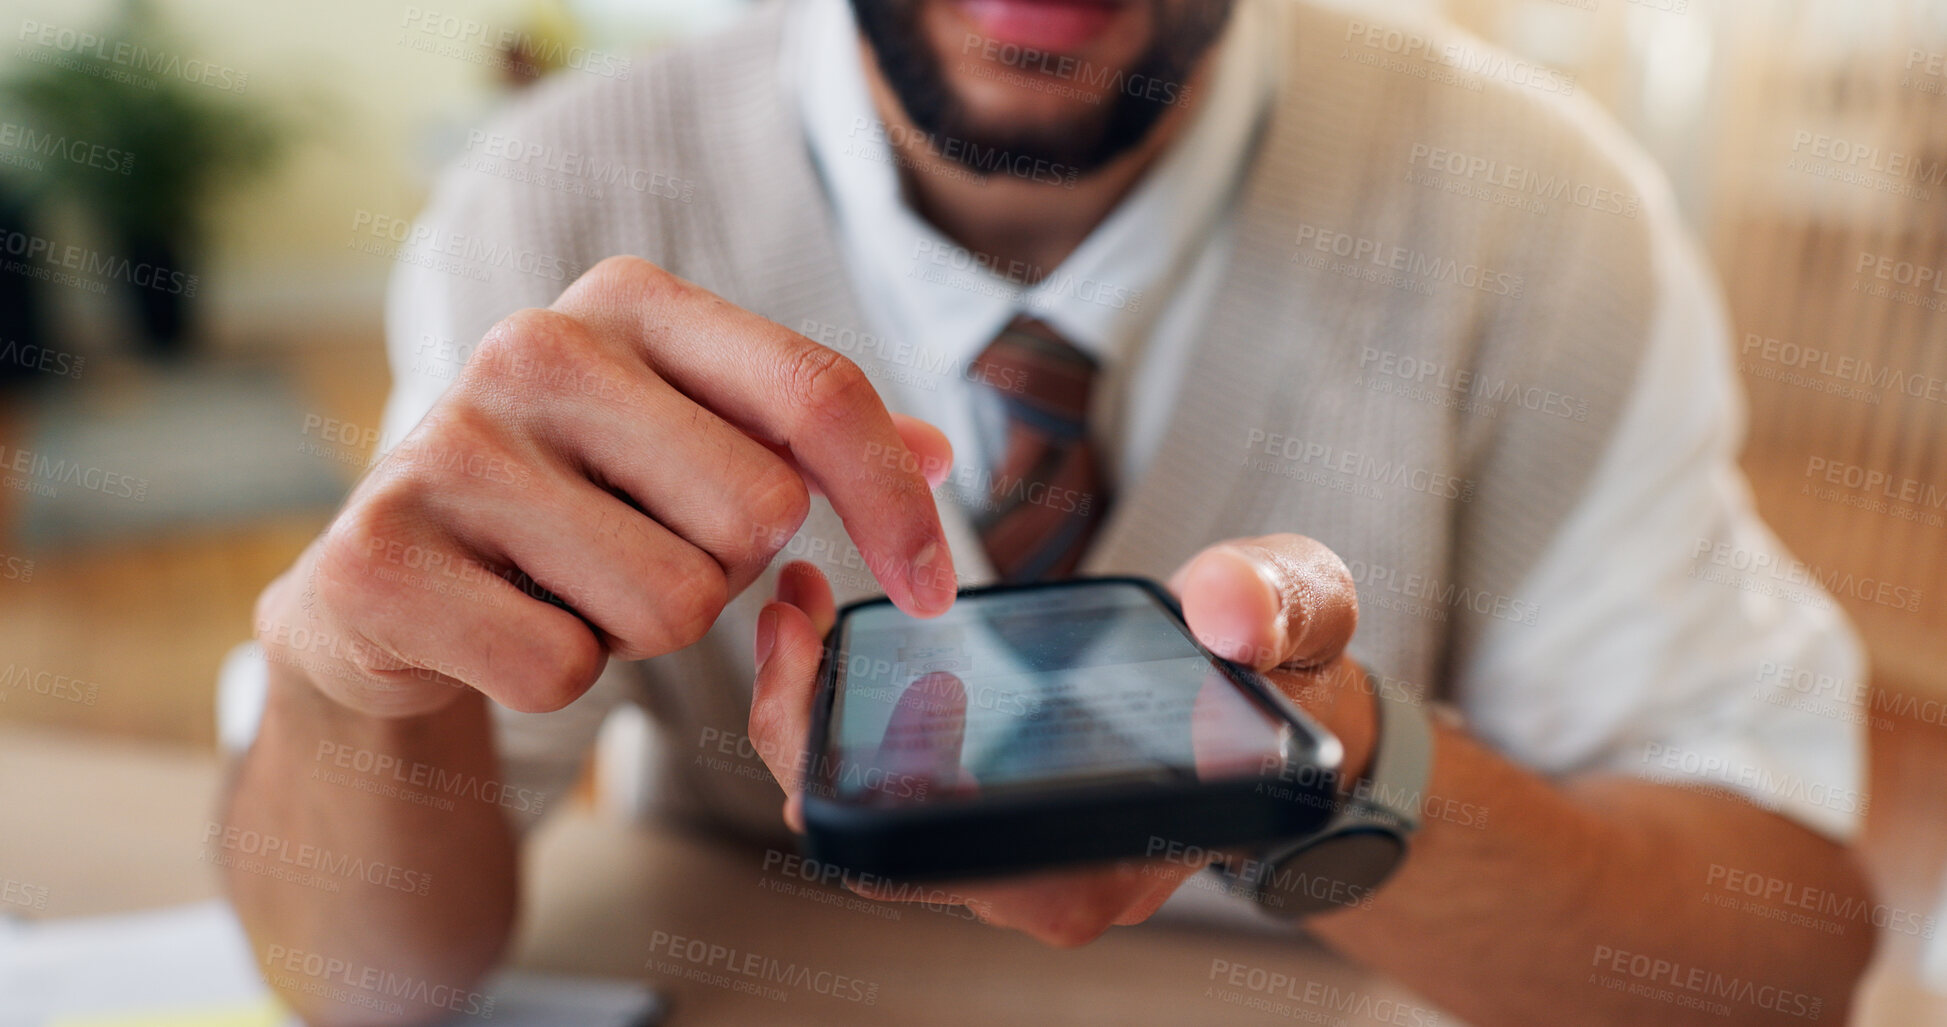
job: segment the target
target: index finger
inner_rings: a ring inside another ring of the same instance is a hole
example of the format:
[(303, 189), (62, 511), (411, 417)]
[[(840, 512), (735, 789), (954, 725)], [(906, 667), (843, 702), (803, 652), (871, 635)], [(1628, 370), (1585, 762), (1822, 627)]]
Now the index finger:
[(900, 609), (918, 616), (934, 616), (949, 608), (957, 592), (954, 569), (937, 510), (920, 462), (904, 444), (890, 414), (860, 368), (842, 355), (637, 258), (609, 258), (581, 278), (560, 297), (554, 308), (628, 339), (667, 382), (756, 438), (786, 450), (827, 496), (872, 573)]

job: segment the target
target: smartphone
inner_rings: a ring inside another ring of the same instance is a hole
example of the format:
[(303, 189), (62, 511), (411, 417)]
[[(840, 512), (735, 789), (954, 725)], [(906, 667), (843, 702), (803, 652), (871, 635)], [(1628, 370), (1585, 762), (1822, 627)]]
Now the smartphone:
[(809, 857), (847, 870), (897, 879), (977, 877), (1071, 864), (1244, 845), (1311, 833), (1332, 816), (1342, 745), (1256, 672), (1213, 655), (1194, 638), (1173, 598), (1154, 582), (1130, 576), (968, 589), (937, 619), (912, 618), (883, 598), (846, 605), (827, 638), (804, 771), (805, 846)]

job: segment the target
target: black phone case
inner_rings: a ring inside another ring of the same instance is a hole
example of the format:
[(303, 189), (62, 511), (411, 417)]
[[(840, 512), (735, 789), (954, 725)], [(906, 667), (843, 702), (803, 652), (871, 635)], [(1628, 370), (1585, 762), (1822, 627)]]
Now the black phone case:
[[(1157, 598), (1200, 652), (1261, 705), (1291, 725), (1294, 734), (1284, 767), (1265, 776), (1213, 782), (1148, 781), (1076, 786), (1043, 792), (893, 806), (838, 800), (818, 775), (805, 783), (803, 847), (808, 858), (851, 872), (901, 880), (991, 876), (1057, 866), (1181, 852), (1188, 847), (1221, 848), (1302, 836), (1320, 829), (1336, 810), (1336, 775), (1341, 761), (1339, 741), (1296, 707), (1259, 673), (1211, 654), (1188, 630), (1177, 602), (1156, 583), (1139, 577), (1115, 576), (966, 589), (960, 596), (1049, 589), (1114, 582), (1136, 584)], [(808, 748), (812, 769), (832, 766), (826, 744), (837, 687), (836, 641), (845, 618), (858, 608), (891, 602), (882, 596), (844, 606), (826, 639)]]

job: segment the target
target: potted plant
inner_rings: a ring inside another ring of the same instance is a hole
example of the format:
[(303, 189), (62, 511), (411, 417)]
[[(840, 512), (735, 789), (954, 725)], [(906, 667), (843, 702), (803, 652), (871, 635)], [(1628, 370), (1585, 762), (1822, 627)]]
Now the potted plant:
[[(266, 172), (283, 150), (289, 130), (264, 104), (243, 98), (247, 78), (226, 68), (220, 70), (172, 37), (145, 0), (124, 0), (96, 33), (102, 42), (93, 49), (55, 50), (48, 61), (29, 58), (0, 80), (0, 109), (32, 133), (23, 159), (0, 164), (0, 174), (30, 219), (58, 200), (69, 200), (94, 221), (114, 265), (150, 269), (142, 274), (111, 274), (108, 281), (131, 299), (139, 338), (152, 354), (172, 357), (188, 350), (189, 305), (195, 291), (184, 268), (197, 262), (208, 239), (210, 203), (222, 190)], [(156, 58), (152, 61), (126, 59), (131, 53)]]

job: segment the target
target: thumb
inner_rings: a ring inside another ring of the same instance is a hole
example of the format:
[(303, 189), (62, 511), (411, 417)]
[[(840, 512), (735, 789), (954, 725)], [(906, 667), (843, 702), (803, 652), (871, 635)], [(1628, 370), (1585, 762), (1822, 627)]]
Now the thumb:
[(1316, 540), (1295, 534), (1279, 534), (1219, 543), (1203, 550), (1176, 572), (1170, 583), (1198, 640), (1218, 655), (1260, 670), (1319, 667), (1341, 656), (1357, 625), (1357, 594), (1349, 571), (1337, 555)]

